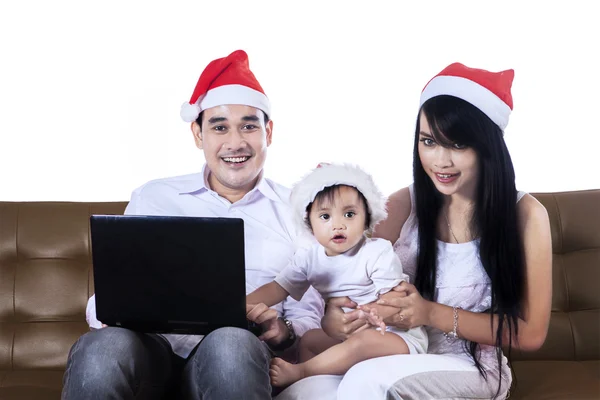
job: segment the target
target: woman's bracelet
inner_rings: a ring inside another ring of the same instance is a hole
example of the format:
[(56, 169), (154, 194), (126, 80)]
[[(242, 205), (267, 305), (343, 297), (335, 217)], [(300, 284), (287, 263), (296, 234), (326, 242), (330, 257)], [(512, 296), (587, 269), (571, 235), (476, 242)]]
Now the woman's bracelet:
[(444, 333), (444, 335), (448, 341), (458, 339), (458, 310), (462, 308), (456, 306), (454, 307), (453, 308), (453, 330), (450, 332)]

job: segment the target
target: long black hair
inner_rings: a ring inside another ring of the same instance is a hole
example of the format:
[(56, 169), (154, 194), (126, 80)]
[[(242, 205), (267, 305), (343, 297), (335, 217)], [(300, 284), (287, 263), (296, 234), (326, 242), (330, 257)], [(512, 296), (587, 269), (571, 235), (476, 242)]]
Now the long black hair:
[[(501, 369), (504, 328), (508, 328), (508, 357), (510, 361), (510, 348), (518, 333), (518, 325), (524, 293), (524, 256), (517, 218), (517, 194), (513, 164), (503, 137), (503, 131), (486, 115), (476, 107), (461, 99), (451, 96), (437, 96), (426, 101), (421, 109), (429, 124), (432, 136), (439, 145), (448, 147), (454, 144), (460, 144), (473, 149), (478, 157), (479, 173), (473, 214), (470, 226), (474, 237), (479, 239), (479, 254), (481, 262), (491, 282), (491, 296), (490, 325), (493, 330), (493, 313), (499, 317), (496, 333), (496, 353), (500, 375)], [(443, 202), (443, 195), (439, 193), (421, 163), (418, 150), (420, 129), (419, 116), (417, 120), (414, 144), (413, 164), (414, 184), (419, 246), (415, 285), (424, 298), (433, 300), (436, 286), (437, 256), (437, 222)], [(488, 379), (478, 359), (479, 344), (466, 341), (466, 346), (481, 374)]]

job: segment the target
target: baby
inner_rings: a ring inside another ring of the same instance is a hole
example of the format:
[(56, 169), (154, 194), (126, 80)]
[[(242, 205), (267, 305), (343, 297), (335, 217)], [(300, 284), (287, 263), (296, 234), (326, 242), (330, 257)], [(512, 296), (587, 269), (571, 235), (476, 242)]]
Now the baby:
[[(371, 177), (360, 168), (347, 165), (321, 164), (294, 186), (291, 196), (291, 202), (296, 222), (308, 233), (314, 235), (318, 243), (308, 249), (298, 250), (290, 262), (271, 283), (265, 284), (247, 296), (247, 304), (254, 305), (261, 303), (272, 306), (284, 300), (288, 295), (299, 301), (311, 284), (326, 300), (332, 297), (347, 296), (360, 306), (376, 301), (380, 295), (389, 291), (408, 277), (403, 273), (401, 264), (389, 241), (382, 239), (372, 239), (367, 236), (379, 222), (387, 216), (384, 197), (375, 185)], [(426, 353), (428, 344), (425, 328), (416, 328), (406, 331), (384, 326), (382, 320), (373, 315), (369, 315), (370, 329), (362, 329), (342, 342), (328, 336), (321, 330), (313, 330), (306, 333), (301, 339), (300, 364), (291, 364), (280, 358), (273, 358), (270, 373), (273, 386), (281, 387), (289, 385), (305, 377), (324, 374), (342, 375), (356, 363), (372, 358), (397, 354)]]

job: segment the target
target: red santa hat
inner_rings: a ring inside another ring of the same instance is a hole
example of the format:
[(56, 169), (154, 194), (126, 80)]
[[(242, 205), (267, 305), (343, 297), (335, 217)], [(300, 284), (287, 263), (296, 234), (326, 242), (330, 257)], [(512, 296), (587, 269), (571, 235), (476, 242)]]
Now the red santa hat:
[(180, 115), (185, 122), (194, 122), (202, 111), (213, 107), (228, 104), (246, 105), (260, 109), (267, 115), (271, 116), (270, 103), (261, 86), (250, 69), (247, 52), (238, 49), (226, 57), (214, 60), (205, 68), (200, 77), (189, 101), (182, 104)]
[(481, 69), (470, 68), (460, 63), (453, 63), (444, 69), (427, 83), (422, 92), (420, 100), (420, 107), (429, 99), (441, 95), (448, 95), (460, 98), (475, 106), (483, 112), (503, 130), (506, 128), (513, 105), (511, 88), (514, 77), (514, 70), (510, 69), (496, 73)]
[(306, 233), (312, 233), (306, 223), (308, 216), (306, 212), (307, 206), (312, 203), (319, 192), (328, 187), (336, 185), (344, 185), (354, 187), (365, 197), (368, 211), (371, 217), (370, 226), (366, 229), (371, 232), (376, 225), (387, 217), (386, 204), (386, 198), (380, 191), (369, 174), (357, 166), (346, 164), (333, 164), (321, 163), (313, 170), (306, 175), (293, 187), (290, 198), (290, 201), (295, 222), (300, 229)]

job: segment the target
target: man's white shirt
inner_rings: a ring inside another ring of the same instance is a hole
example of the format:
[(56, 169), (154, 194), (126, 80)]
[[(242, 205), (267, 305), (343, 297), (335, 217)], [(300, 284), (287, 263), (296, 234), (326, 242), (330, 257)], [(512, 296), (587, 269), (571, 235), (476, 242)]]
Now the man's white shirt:
[[(256, 186), (240, 200), (232, 204), (210, 189), (207, 181), (209, 170), (205, 165), (201, 173), (187, 175), (150, 181), (135, 190), (124, 214), (142, 215), (217, 217), (232, 217), (244, 219), (246, 279), (246, 293), (248, 294), (264, 284), (271, 282), (288, 263), (297, 248), (312, 244), (305, 240), (303, 246), (292, 221), (289, 199), (290, 190), (268, 179), (261, 177)], [(317, 292), (310, 288), (299, 303), (290, 297), (273, 308), (292, 322), (297, 335), (302, 336), (307, 330), (320, 328), (320, 320), (323, 314), (323, 300)], [(185, 358), (201, 340), (202, 336), (165, 334), (175, 353)], [(102, 324), (96, 319), (94, 295), (88, 301), (86, 318), (91, 328), (99, 328)]]

